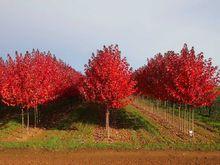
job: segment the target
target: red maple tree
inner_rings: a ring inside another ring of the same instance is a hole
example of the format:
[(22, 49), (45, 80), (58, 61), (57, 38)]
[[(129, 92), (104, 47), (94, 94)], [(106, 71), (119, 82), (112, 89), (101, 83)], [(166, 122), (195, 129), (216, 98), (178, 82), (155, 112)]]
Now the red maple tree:
[(82, 81), (82, 84), (80, 88), (80, 91), (83, 97), (89, 102), (96, 103), (100, 105), (105, 109), (106, 113), (106, 126), (108, 138), (109, 138), (109, 110), (115, 108), (113, 109), (117, 109), (123, 107), (131, 102), (131, 96), (135, 91), (134, 87), (136, 83), (132, 77), (132, 70), (126, 60), (127, 59), (122, 57), (117, 45), (115, 46), (104, 47), (103, 50), (98, 50), (96, 56), (93, 54), (87, 65), (85, 65), (85, 76)]
[(196, 55), (194, 49), (188, 50), (186, 43), (179, 54), (172, 51), (169, 51), (163, 55), (161, 54), (156, 55), (154, 58), (150, 59), (146, 65), (135, 71), (134, 76), (136, 78), (138, 87), (140, 93), (148, 97), (164, 101), (168, 101), (176, 103), (185, 105), (189, 105), (193, 107), (206, 106), (211, 106), (218, 94), (216, 90), (215, 90), (220, 80), (218, 68), (214, 66), (213, 67), (211, 59), (205, 60), (203, 53)]
[[(57, 60), (50, 52), (46, 53), (33, 50), (31, 53), (27, 52), (23, 55), (16, 52), (15, 60), (9, 55), (5, 63), (4, 76), (1, 77), (2, 87), (0, 92), (2, 97), (2, 101), (6, 104), (12, 106), (17, 106), (21, 108), (23, 115), (23, 110), (27, 110), (28, 116), (28, 127), (29, 125), (29, 110), (34, 109), (36, 114), (38, 112), (37, 107), (42, 104), (45, 104), (59, 98), (70, 96), (75, 96), (79, 94), (77, 88), (77, 84), (80, 78), (80, 74), (60, 60)], [(22, 126), (24, 120), (22, 116)], [(35, 119), (35, 126), (36, 124), (36, 117)]]
[[(202, 107), (206, 106), (211, 107), (217, 97), (219, 93), (216, 89), (220, 81), (220, 72), (217, 67), (213, 66), (211, 59), (206, 60), (202, 52), (196, 55), (193, 47), (190, 51), (185, 43), (184, 46), (180, 53), (176, 53), (173, 51), (169, 51), (163, 55), (158, 53), (154, 58), (148, 60), (147, 64), (134, 72), (134, 76), (137, 81), (138, 94), (144, 95), (149, 98), (153, 98), (158, 104), (158, 100), (164, 101), (166, 106), (167, 102), (171, 103), (178, 104), (179, 108), (179, 118), (183, 112), (185, 114), (182, 114), (183, 118), (187, 116), (187, 111), (190, 109), (193, 115), (189, 114), (188, 115), (192, 117), (191, 121), (192, 121), (191, 129), (194, 130), (194, 113), (193, 109), (197, 107)], [(185, 127), (181, 119), (180, 129), (184, 131)], [(180, 112), (182, 106), (184, 111)]]
[(216, 99), (218, 93), (215, 89), (220, 81), (219, 72), (217, 69), (217, 67), (212, 65), (212, 61), (211, 59), (205, 60), (204, 57), (203, 53), (199, 53), (197, 56), (195, 53), (194, 48), (190, 49), (189, 51), (186, 44), (185, 44), (179, 56), (179, 61), (175, 70), (178, 70), (178, 74), (172, 79), (176, 87), (171, 90), (170, 91), (173, 97), (177, 98), (178, 102), (189, 105), (193, 107), (207, 106), (211, 106)]

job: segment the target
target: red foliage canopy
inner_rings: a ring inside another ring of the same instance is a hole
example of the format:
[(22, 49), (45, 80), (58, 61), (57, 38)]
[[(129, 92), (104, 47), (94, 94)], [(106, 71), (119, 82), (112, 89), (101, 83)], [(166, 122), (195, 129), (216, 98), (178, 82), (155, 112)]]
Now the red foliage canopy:
[(217, 94), (216, 88), (218, 84), (220, 81), (219, 72), (216, 67), (212, 66), (212, 62), (211, 59), (205, 60), (204, 57), (203, 53), (201, 53), (195, 56), (195, 52), (193, 48), (189, 51), (186, 44), (185, 44), (183, 48), (179, 57), (179, 62), (177, 66), (179, 66), (176, 70), (178, 69), (179, 74), (173, 78), (173, 82), (177, 86), (171, 90), (170, 91), (173, 97), (177, 98), (179, 102), (197, 107), (200, 106), (209, 106), (216, 100)]
[(60, 60), (58, 60), (48, 52), (48, 53), (36, 51), (34, 49), (32, 53), (26, 52), (24, 55), (16, 53), (15, 59), (12, 59), (8, 54), (8, 58), (5, 63), (5, 67), (1, 81), (2, 88), (0, 92), (4, 103), (11, 106), (17, 106), (21, 107), (25, 109), (34, 108), (41, 104), (43, 104), (61, 97), (67, 96), (70, 92), (72, 97), (78, 94), (77, 88), (76, 86), (79, 80), (81, 75), (69, 66), (64, 63)]
[[(5, 65), (5, 63), (3, 59), (1, 57), (0, 60), (0, 92), (2, 88), (2, 81), (1, 80), (4, 75)], [(0, 97), (0, 98), (2, 102), (1, 94)]]
[(215, 90), (220, 80), (219, 73), (216, 67), (212, 66), (211, 59), (205, 60), (203, 53), (196, 55), (193, 48), (189, 51), (186, 44), (185, 44), (180, 54), (176, 53), (172, 51), (169, 51), (163, 55), (159, 54), (152, 59), (148, 60), (148, 64), (134, 72), (134, 76), (138, 82), (139, 93), (149, 97), (161, 100), (175, 102), (181, 104), (185, 104), (197, 107), (198, 106), (210, 106), (217, 97), (217, 91)]
[(118, 48), (118, 46), (110, 46), (108, 47), (104, 47), (104, 49), (98, 51), (96, 56), (93, 54), (87, 65), (85, 65), (85, 76), (82, 81), (82, 85), (80, 89), (82, 95), (87, 101), (96, 103), (100, 104), (106, 108), (118, 108), (122, 107), (126, 105), (131, 101), (130, 97), (135, 91), (134, 87), (136, 83), (132, 77), (132, 70), (126, 60), (126, 58), (121, 59), (121, 53)]

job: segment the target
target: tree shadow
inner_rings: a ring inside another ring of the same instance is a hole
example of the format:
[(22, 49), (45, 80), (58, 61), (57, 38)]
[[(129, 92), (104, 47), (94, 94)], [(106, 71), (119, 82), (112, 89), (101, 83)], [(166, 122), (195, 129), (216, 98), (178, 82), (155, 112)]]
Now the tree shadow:
[(17, 107), (12, 107), (1, 105), (0, 108), (0, 129), (4, 127), (7, 123), (13, 120), (14, 121), (18, 123), (21, 122), (19, 108)]
[(138, 110), (129, 111), (124, 108), (123, 109), (117, 110), (112, 110), (111, 113), (112, 117), (111, 118), (112, 127), (119, 129), (131, 129), (136, 130), (143, 129), (151, 132), (155, 129), (153, 125), (145, 118), (136, 111)]
[[(49, 130), (78, 130), (77, 123), (90, 124), (94, 125), (98, 125), (105, 128), (105, 111), (100, 106), (93, 104), (89, 104), (83, 103), (79, 100), (63, 100), (58, 102), (52, 103), (39, 107), (39, 117), (40, 121), (37, 127)], [(110, 127), (121, 129), (134, 129), (132, 130), (144, 129), (150, 131), (152, 126), (147, 120), (140, 115), (134, 111), (128, 111), (124, 108), (125, 109), (114, 110), (110, 110)], [(4, 113), (1, 113), (0, 118), (1, 122), (0, 127), (3, 126), (12, 119), (16, 121), (21, 123), (21, 118), (20, 112), (18, 108), (6, 109), (5, 108)], [(31, 110), (29, 114), (30, 116), (30, 126), (34, 128), (34, 114)], [(25, 117), (26, 113), (25, 111)], [(26, 123), (26, 117), (25, 118)]]
[(96, 125), (101, 124), (99, 120), (99, 112), (95, 107), (94, 109), (94, 105), (90, 105), (84, 104), (77, 102), (73, 103), (75, 104), (69, 105), (68, 104), (62, 107), (57, 106), (56, 108), (51, 109), (51, 107), (43, 112), (41, 112), (41, 121), (40, 127), (42, 127), (48, 129), (67, 130), (77, 130), (77, 129), (74, 125), (74, 123), (81, 123), (90, 124), (94, 124)]
[[(41, 127), (43, 127), (47, 129), (68, 130), (78, 130), (76, 126), (74, 126), (78, 123), (97, 125), (102, 126), (100, 127), (105, 127), (105, 111), (100, 106), (93, 104), (89, 104), (78, 102), (73, 103), (75, 104), (69, 105), (61, 106), (61, 110), (58, 105), (54, 108), (45, 110), (45, 113), (42, 114), (41, 121)], [(114, 110), (110, 110), (110, 127), (116, 128), (119, 129), (134, 129), (132, 130), (144, 129), (150, 131), (151, 131), (152, 127), (153, 127), (144, 117), (140, 115), (135, 111), (129, 112), (124, 108), (125, 109)]]

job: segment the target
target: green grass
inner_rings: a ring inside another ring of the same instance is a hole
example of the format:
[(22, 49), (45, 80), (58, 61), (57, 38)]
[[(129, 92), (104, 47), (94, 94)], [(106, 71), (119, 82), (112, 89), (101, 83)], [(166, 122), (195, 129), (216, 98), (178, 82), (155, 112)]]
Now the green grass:
[[(195, 109), (194, 112), (195, 118), (196, 120), (205, 124), (208, 126), (213, 127), (215, 129), (216, 129), (220, 130), (220, 106), (214, 106), (213, 109), (212, 114), (209, 116), (205, 109), (206, 108)], [(149, 105), (153, 105), (156, 106), (156, 105), (155, 101), (146, 99), (139, 99), (141, 98), (137, 99), (138, 103), (143, 106)], [(178, 115), (178, 111), (177, 106), (174, 110), (174, 113), (177, 117)], [(164, 106), (159, 105), (159, 110), (164, 110)], [(216, 101), (220, 103), (220, 97), (218, 97)]]
[(216, 101), (219, 102), (220, 102), (220, 96), (219, 96)]
[(210, 114), (209, 113), (205, 108), (202, 108), (195, 110), (195, 119), (208, 125), (209, 126), (210, 126), (219, 130), (220, 130), (220, 97), (218, 97), (216, 101), (216, 104), (213, 105), (212, 110)]
[(157, 142), (158, 143), (148, 143), (144, 145), (140, 146), (139, 144), (128, 143), (124, 142), (120, 142), (110, 143), (106, 142), (94, 143), (90, 142), (82, 143), (74, 141), (63, 142), (59, 137), (55, 137), (51, 138), (46, 141), (37, 141), (15, 142), (0, 142), (0, 148), (9, 149), (36, 149), (57, 150), (69, 150), (90, 149), (104, 149), (125, 150), (134, 150), (138, 149), (151, 150), (177, 150), (198, 151), (220, 151), (220, 145), (219, 143), (215, 144), (210, 144), (202, 143), (198, 144), (192, 143), (181, 143), (169, 144)]
[(200, 113), (196, 112), (198, 113), (195, 113), (195, 118), (196, 120), (206, 124), (207, 125), (217, 129), (220, 130), (220, 120), (218, 119), (214, 119), (206, 115), (204, 115)]
[[(140, 149), (151, 150), (177, 149), (180, 150), (220, 150), (220, 144), (217, 142), (211, 144), (203, 143), (192, 143), (186, 142), (182, 143), (174, 141), (173, 139), (165, 135), (161, 135), (158, 126), (132, 106), (128, 106), (120, 110), (115, 110), (111, 111), (111, 127), (119, 131), (124, 130), (130, 135), (130, 139), (127, 141), (120, 141), (108, 142), (104, 140), (98, 141), (95, 140), (94, 135), (96, 128), (103, 127), (103, 131), (105, 124), (104, 117), (104, 113), (101, 108), (95, 105), (87, 105), (76, 103), (73, 104), (74, 110), (69, 111), (67, 108), (69, 103), (68, 101), (64, 101), (55, 105), (52, 104), (47, 107), (41, 115), (42, 119), (42, 124), (39, 126), (44, 128), (41, 134), (30, 138), (24, 141), (2, 141), (16, 130), (21, 127), (20, 122), (17, 118), (13, 118), (10, 120), (5, 121), (3, 120), (0, 126), (0, 148), (20, 148), (18, 149), (27, 148), (37, 149), (58, 150), (66, 150), (89, 149), (105, 149), (128, 150)], [(56, 123), (52, 122), (56, 121)]]
[(19, 126), (20, 128), (20, 124), (18, 123), (17, 122), (17, 121), (12, 120), (4, 124), (2, 124), (2, 126), (0, 128), (0, 138), (4, 138), (8, 136), (11, 132), (15, 131)]
[[(117, 110), (117, 114), (120, 118), (119, 119), (121, 123), (125, 123), (128, 124), (128, 128), (135, 130), (142, 129), (143, 129), (153, 134), (157, 135), (159, 134), (158, 129), (158, 128), (145, 117), (136, 109), (133, 106), (129, 105), (125, 108), (120, 110)], [(124, 127), (126, 127), (125, 125)]]

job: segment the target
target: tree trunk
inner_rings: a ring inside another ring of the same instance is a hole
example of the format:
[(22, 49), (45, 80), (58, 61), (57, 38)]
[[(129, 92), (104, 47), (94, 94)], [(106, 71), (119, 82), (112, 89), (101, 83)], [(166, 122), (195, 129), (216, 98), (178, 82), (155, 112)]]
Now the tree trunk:
[(40, 111), (37, 109), (38, 122), (38, 125), (41, 121), (41, 111)]
[(208, 106), (209, 116), (210, 118), (211, 116), (211, 109), (212, 111), (211, 105), (209, 108)]
[(172, 109), (172, 123), (174, 123), (174, 116), (175, 104), (173, 104)]
[(27, 110), (27, 131), (29, 131), (29, 110)]
[(152, 101), (151, 100), (150, 104), (152, 112), (153, 114), (154, 112), (154, 105)]
[(22, 127), (24, 127), (24, 111), (22, 107), (21, 112), (22, 123)]
[(166, 100), (164, 103), (164, 107), (163, 111), (165, 112), (165, 121), (167, 121), (167, 113), (166, 104)]
[(36, 108), (34, 108), (34, 128), (36, 128)]
[(153, 110), (153, 112), (155, 112), (156, 106), (155, 107), (155, 102), (156, 101), (152, 100)]
[(37, 125), (39, 122), (39, 118), (38, 107), (36, 107), (36, 119)]
[(182, 127), (182, 110), (180, 108), (180, 126), (181, 130), (180, 128), (181, 132), (183, 130)]
[(186, 115), (187, 108), (187, 105), (185, 105), (184, 116), (184, 132), (187, 132), (187, 121), (186, 117), (187, 113)]
[(158, 105), (159, 107), (158, 103), (159, 104), (157, 99), (156, 104), (156, 109), (158, 112)]
[(38, 119), (38, 108), (36, 106), (34, 109), (34, 127), (36, 128), (39, 122)]
[(184, 109), (183, 107), (182, 114), (182, 131), (184, 134)]
[(192, 110), (192, 126), (193, 136), (194, 134), (194, 110)]
[(190, 130), (190, 107), (188, 107), (188, 134)]
[(181, 124), (180, 111), (180, 106), (178, 107), (179, 119), (179, 128), (181, 131)]
[(109, 118), (110, 112), (109, 114), (109, 109), (107, 107), (106, 112), (106, 125), (107, 137), (109, 141), (110, 136), (109, 123)]
[(187, 135), (189, 132), (189, 113), (188, 108), (187, 106), (186, 116), (187, 124), (186, 122), (187, 126), (186, 124), (187, 130)]

